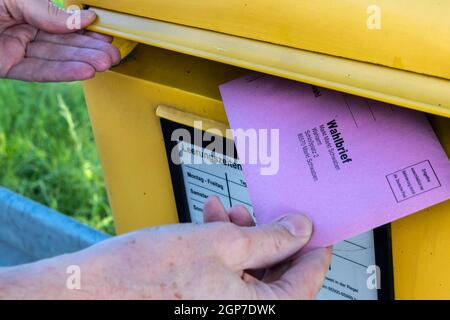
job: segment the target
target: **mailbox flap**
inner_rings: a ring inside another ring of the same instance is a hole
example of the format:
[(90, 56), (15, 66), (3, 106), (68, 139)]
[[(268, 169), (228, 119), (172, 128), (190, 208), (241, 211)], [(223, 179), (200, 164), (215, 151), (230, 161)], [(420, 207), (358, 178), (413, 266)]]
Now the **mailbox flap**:
[(68, 0), (67, 4), (77, 3), (159, 20), (277, 44), (386, 66), (450, 79), (450, 64), (448, 59), (450, 52), (450, 2), (437, 0), (380, 0), (375, 3), (371, 0), (350, 1), (352, 0), (285, 0), (281, 1), (259, 0), (233, 0), (221, 1), (199, 0), (192, 1), (176, 0), (113, 0)]
[[(286, 78), (390, 103), (450, 118), (450, 80), (364, 62), (274, 44), (225, 34), (213, 31), (191, 27), (99, 8), (91, 7), (98, 14), (98, 21), (88, 28), (92, 30), (156, 47), (162, 48), (198, 57)], [(140, 70), (135, 76), (144, 77), (142, 71), (149, 62), (148, 58), (144, 56), (132, 64)], [(131, 73), (129, 62), (115, 69), (116, 72)], [(135, 64), (142, 63), (141, 67)]]

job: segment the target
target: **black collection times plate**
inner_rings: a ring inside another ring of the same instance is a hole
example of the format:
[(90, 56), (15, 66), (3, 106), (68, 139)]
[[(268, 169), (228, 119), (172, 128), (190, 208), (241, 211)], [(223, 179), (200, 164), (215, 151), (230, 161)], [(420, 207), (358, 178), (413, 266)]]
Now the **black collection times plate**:
[[(250, 201), (239, 199), (235, 196), (230, 196), (228, 176), (221, 177), (213, 173), (213, 177), (223, 182), (224, 189), (216, 189), (206, 187), (193, 183), (194, 187), (187, 187), (190, 181), (185, 181), (187, 177), (183, 172), (183, 164), (176, 164), (171, 160), (172, 152), (177, 146), (180, 141), (172, 141), (172, 133), (178, 129), (185, 129), (192, 137), (196, 134), (204, 134), (196, 129), (173, 122), (165, 119), (161, 119), (161, 125), (167, 153), (173, 188), (175, 198), (180, 222), (182, 223), (199, 222), (194, 218), (200, 213), (192, 211), (200, 211), (205, 197), (216, 193), (221, 198), (227, 208), (229, 198), (229, 206), (238, 203), (246, 205), (251, 211), (251, 206)], [(379, 281), (380, 287), (371, 299), (386, 300), (390, 300), (394, 299), (394, 286), (391, 239), (391, 233), (390, 224), (379, 227), (373, 230), (373, 239), (369, 239), (373, 246), (373, 252), (375, 264), (381, 272)], [(358, 268), (357, 265), (362, 268), (367, 267), (365, 264), (353, 259), (351, 253), (342, 254), (335, 246), (333, 253), (333, 260), (341, 263), (344, 268), (339, 271), (341, 275), (336, 276), (332, 279), (327, 277), (324, 287), (334, 287), (335, 292), (327, 291), (323, 295), (323, 299), (345, 298), (349, 299), (357, 297), (344, 293), (344, 289), (337, 293), (335, 288), (344, 285), (346, 269), (347, 269), (351, 278), (352, 268)], [(223, 150), (233, 150), (227, 156), (237, 160), (237, 153), (233, 141), (217, 137), (223, 141)], [(355, 248), (355, 253), (358, 249), (365, 250), (364, 246), (349, 240), (341, 246), (345, 248)], [(195, 146), (204, 149), (212, 142), (202, 140), (201, 143), (192, 141), (188, 142)], [(244, 181), (240, 187), (238, 182), (232, 182), (235, 188), (247, 188)], [(210, 174), (198, 169), (193, 168), (193, 170), (199, 171), (199, 175), (204, 176)], [(199, 199), (193, 199), (192, 193), (198, 198)], [(363, 269), (356, 269), (361, 274)], [(229, 187), (227, 192), (225, 185)]]

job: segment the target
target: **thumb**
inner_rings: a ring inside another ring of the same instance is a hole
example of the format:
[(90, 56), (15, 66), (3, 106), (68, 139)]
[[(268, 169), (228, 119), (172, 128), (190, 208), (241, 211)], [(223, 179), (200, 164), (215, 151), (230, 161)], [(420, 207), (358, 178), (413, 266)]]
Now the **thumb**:
[(236, 259), (230, 264), (235, 266), (237, 270), (256, 269), (270, 267), (283, 261), (295, 254), (310, 240), (312, 233), (312, 223), (306, 216), (298, 214), (293, 214), (285, 217), (278, 221), (268, 225), (249, 228), (242, 228), (243, 234), (247, 240), (248, 245), (232, 249), (234, 252), (230, 255), (231, 259)]
[(93, 23), (96, 19), (96, 15), (93, 11), (87, 10), (76, 10), (70, 13), (63, 9), (58, 7), (48, 0), (21, 0), (17, 2), (22, 12), (23, 18), (26, 22), (44, 31), (51, 33), (70, 33), (84, 28)]
[(314, 299), (319, 291), (322, 287), (325, 278), (328, 271), (331, 260), (331, 248), (322, 248), (314, 250), (294, 259), (282, 276), (277, 280), (268, 284), (260, 282), (255, 283), (255, 289), (259, 296), (268, 298), (269, 297), (273, 298), (274, 296), (280, 299)]

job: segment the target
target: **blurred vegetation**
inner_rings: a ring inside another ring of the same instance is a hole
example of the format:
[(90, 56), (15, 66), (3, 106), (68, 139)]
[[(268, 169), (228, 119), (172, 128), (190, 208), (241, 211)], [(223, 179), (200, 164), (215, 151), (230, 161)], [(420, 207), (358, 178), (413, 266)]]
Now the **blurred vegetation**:
[(63, 7), (64, 3), (64, 0), (53, 0), (51, 1), (58, 5), (62, 7)]
[(0, 80), (0, 184), (10, 189), (75, 218), (94, 227), (109, 233), (114, 232), (112, 219), (102, 174), (80, 83), (64, 84), (40, 84), (6, 80)]
[[(113, 221), (108, 203), (103, 177), (94, 141), (81, 85), (80, 83), (60, 84), (40, 84), (6, 80), (0, 80), (0, 185), (73, 217), (93, 227), (112, 234), (114, 233)], [(61, 6), (64, 0), (53, 0)]]

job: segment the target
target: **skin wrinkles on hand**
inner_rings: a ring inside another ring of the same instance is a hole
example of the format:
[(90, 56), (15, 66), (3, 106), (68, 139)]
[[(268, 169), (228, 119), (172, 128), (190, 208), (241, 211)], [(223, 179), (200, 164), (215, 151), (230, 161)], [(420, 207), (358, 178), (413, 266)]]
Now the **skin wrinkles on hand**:
[(83, 30), (84, 28), (96, 20), (96, 14), (87, 10), (80, 11), (80, 30), (70, 30), (67, 25), (67, 21), (71, 18), (70, 14), (46, 0), (20, 0), (14, 1), (0, 0), (0, 77), (29, 81), (50, 82), (86, 80), (94, 77), (96, 72), (103, 72), (120, 62), (121, 57), (118, 49), (111, 45), (112, 38), (108, 36)]

